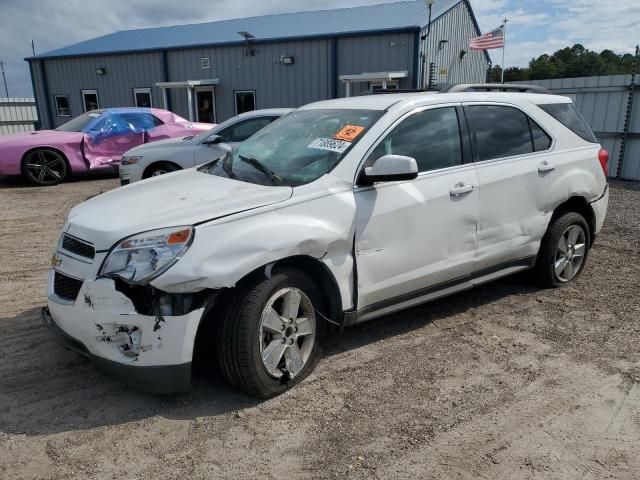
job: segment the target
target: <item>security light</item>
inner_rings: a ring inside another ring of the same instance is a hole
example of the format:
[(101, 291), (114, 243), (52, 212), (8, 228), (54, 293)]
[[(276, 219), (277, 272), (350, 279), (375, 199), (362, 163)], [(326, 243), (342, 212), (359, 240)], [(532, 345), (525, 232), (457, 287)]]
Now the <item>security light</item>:
[(96, 74), (99, 75), (105, 75), (106, 71), (106, 69), (102, 67), (98, 68), (96, 68)]
[(280, 62), (286, 65), (291, 65), (295, 63), (295, 57), (291, 55), (282, 55), (280, 58)]

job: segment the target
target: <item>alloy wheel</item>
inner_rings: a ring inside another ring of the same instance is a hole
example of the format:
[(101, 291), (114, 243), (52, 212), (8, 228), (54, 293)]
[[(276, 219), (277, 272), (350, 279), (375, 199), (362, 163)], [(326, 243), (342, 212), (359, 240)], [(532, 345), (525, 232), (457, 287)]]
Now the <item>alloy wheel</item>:
[(260, 334), (259, 343), (261, 359), (264, 367), (272, 377), (289, 379), (293, 378), (303, 370), (311, 355), (315, 343), (316, 327), (315, 309), (310, 299), (302, 290), (295, 288), (284, 288), (273, 294), (267, 302), (260, 320)]
[(554, 271), (558, 280), (565, 283), (574, 279), (580, 271), (585, 258), (586, 248), (586, 234), (582, 227), (574, 224), (569, 226), (561, 236), (557, 246), (554, 262)]
[(38, 150), (29, 154), (25, 162), (25, 166), (29, 174), (36, 183), (41, 184), (57, 183), (65, 177), (66, 173), (66, 166), (64, 158), (56, 152), (48, 150)]

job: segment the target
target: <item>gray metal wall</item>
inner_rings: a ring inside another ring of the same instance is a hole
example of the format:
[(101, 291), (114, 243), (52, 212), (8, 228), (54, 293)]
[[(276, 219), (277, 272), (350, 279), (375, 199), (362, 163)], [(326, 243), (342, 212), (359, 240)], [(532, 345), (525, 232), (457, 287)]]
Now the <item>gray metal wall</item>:
[[(155, 87), (155, 83), (163, 80), (163, 74), (161, 53), (146, 53), (144, 54), (114, 55), (76, 58), (52, 59), (43, 61), (48, 91), (48, 97), (43, 103), (42, 88), (38, 88), (36, 93), (39, 106), (45, 103), (50, 110), (54, 128), (69, 120), (69, 117), (57, 117), (54, 101), (54, 95), (69, 95), (72, 118), (83, 112), (81, 90), (98, 90), (100, 108), (112, 107), (133, 106), (133, 88), (152, 87), (153, 106), (162, 106), (161, 90)], [(99, 68), (105, 68), (105, 75), (99, 75), (95, 71)], [(41, 73), (35, 80), (36, 86), (43, 81)], [(48, 126), (42, 111), (43, 126)], [(33, 70), (40, 70), (34, 65)]]
[[(351, 74), (358, 74), (370, 72), (397, 71), (408, 71), (408, 77), (399, 81), (399, 88), (405, 89), (414, 88), (413, 81), (415, 58), (415, 33), (400, 33), (398, 34), (370, 35), (366, 36), (341, 38), (337, 40), (337, 76)], [(351, 95), (356, 96), (370, 90), (368, 83), (353, 83)], [(340, 82), (337, 91), (337, 97), (344, 97), (346, 93), (344, 83)]]
[(598, 140), (610, 154), (609, 170), (610, 176), (628, 179), (640, 180), (640, 90), (631, 75), (572, 78), (531, 81), (527, 83), (543, 86), (558, 94), (571, 97), (582, 114), (592, 127)]
[(0, 98), (0, 135), (5, 135), (33, 131), (38, 120), (34, 98)]
[[(219, 78), (221, 82), (215, 88), (217, 122), (223, 121), (235, 115), (235, 101), (234, 90), (255, 90), (257, 108), (296, 107), (311, 102), (330, 98), (331, 71), (330, 70), (330, 40), (306, 40), (255, 45), (255, 56), (246, 56), (246, 46), (226, 46), (207, 48), (171, 51), (167, 53), (167, 62), (170, 81), (180, 81)], [(188, 118), (186, 90), (170, 89), (172, 110), (178, 114)], [(291, 65), (286, 65), (280, 62), (281, 55), (294, 56), (295, 62)], [(201, 69), (201, 58), (210, 58), (210, 69)]]
[[(420, 71), (420, 83), (422, 88), (426, 88), (429, 84), (429, 67), (431, 63), (435, 63), (435, 78), (431, 82), (436, 85), (446, 83), (485, 83), (487, 74), (487, 58), (483, 51), (470, 51), (468, 44), (470, 39), (478, 36), (471, 13), (466, 2), (461, 2), (445, 15), (433, 22), (428, 37), (421, 41), (421, 63), (425, 61), (424, 72)], [(460, 56), (462, 51), (466, 52), (461, 60)], [(448, 41), (441, 44), (442, 39)]]
[[(400, 88), (414, 88), (417, 61), (415, 45), (419, 32), (368, 34), (338, 38), (314, 39), (253, 44), (256, 55), (247, 57), (244, 45), (174, 50), (160, 52), (36, 60), (30, 62), (42, 127), (53, 128), (67, 121), (67, 117), (56, 117), (54, 94), (69, 95), (72, 117), (83, 112), (81, 90), (97, 90), (101, 107), (133, 106), (133, 88), (152, 88), (154, 106), (163, 108), (161, 91), (155, 86), (156, 82), (196, 80), (219, 78), (220, 83), (215, 90), (217, 122), (223, 121), (235, 114), (234, 90), (255, 90), (257, 108), (295, 107), (311, 102), (345, 95), (345, 87), (338, 79), (339, 75), (386, 71), (408, 71), (408, 77), (400, 82)], [(466, 3), (462, 3), (435, 21), (427, 43), (427, 62), (433, 61), (448, 72), (441, 81), (483, 82), (486, 70), (486, 62), (481, 52), (469, 52), (460, 62), (459, 54), (466, 46), (469, 39), (477, 34)], [(189, 118), (186, 90), (170, 89), (170, 109), (179, 115)], [(289, 66), (280, 62), (281, 55), (294, 56), (296, 62)], [(369, 89), (369, 84), (354, 85), (354, 95)], [(210, 69), (202, 69), (201, 58), (210, 58)], [(443, 49), (437, 49), (440, 39), (450, 40)], [(105, 75), (96, 75), (97, 68), (105, 68)]]

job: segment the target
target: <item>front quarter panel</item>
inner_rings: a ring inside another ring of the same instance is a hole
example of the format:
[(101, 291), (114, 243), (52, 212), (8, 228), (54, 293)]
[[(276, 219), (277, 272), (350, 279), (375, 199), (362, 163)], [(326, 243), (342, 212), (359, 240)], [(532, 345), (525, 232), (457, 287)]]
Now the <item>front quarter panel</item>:
[(351, 184), (326, 186), (326, 176), (314, 184), (296, 188), (293, 197), (288, 202), (243, 213), (202, 225), (197, 227), (193, 245), (181, 260), (164, 275), (152, 282), (154, 287), (170, 292), (198, 291), (206, 288), (217, 289), (233, 287), (248, 274), (279, 260), (298, 255), (310, 256), (323, 262), (332, 273), (340, 290), (343, 308), (348, 309), (353, 306), (353, 247), (355, 203)]

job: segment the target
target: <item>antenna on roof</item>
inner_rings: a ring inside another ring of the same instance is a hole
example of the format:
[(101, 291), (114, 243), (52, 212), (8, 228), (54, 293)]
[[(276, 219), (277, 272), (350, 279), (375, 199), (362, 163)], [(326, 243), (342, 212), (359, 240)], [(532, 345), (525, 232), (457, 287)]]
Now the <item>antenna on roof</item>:
[(255, 56), (255, 49), (252, 48), (251, 44), (251, 40), (255, 39), (256, 37), (250, 33), (246, 31), (242, 31), (237, 33), (243, 37), (244, 37), (246, 45), (246, 49), (245, 56)]

